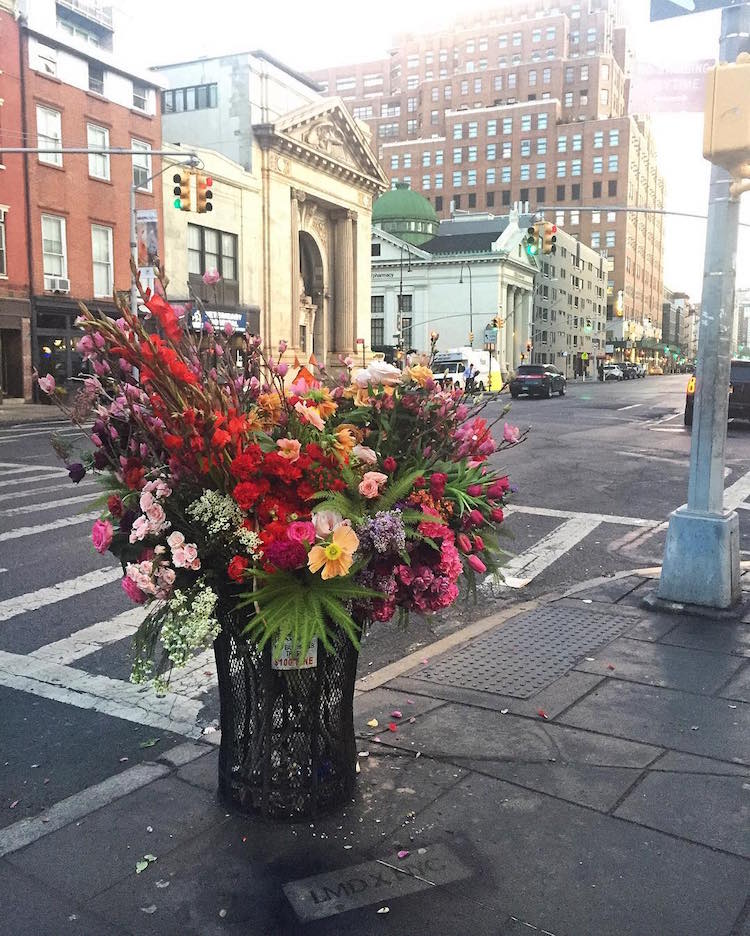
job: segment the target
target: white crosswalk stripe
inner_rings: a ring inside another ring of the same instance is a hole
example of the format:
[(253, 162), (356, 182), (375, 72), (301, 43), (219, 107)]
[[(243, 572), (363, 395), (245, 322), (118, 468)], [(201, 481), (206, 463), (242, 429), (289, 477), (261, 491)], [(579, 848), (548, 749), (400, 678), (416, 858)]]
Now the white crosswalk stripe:
[(40, 534), (50, 532), (57, 529), (80, 524), (92, 521), (96, 519), (100, 516), (100, 510), (86, 513), (57, 519), (57, 520), (35, 525), (22, 527), (0, 533), (0, 545), (16, 539)]
[(79, 503), (87, 503), (91, 505), (95, 499), (95, 495), (92, 491), (92, 493), (60, 499), (55, 501), (49, 501), (14, 507), (0, 510), (0, 517), (9, 517), (24, 514), (50, 510)]
[(120, 566), (98, 569), (48, 587), (0, 601), (0, 622), (8, 620), (18, 615), (33, 611), (54, 603), (59, 602), (115, 581), (122, 577), (122, 570)]

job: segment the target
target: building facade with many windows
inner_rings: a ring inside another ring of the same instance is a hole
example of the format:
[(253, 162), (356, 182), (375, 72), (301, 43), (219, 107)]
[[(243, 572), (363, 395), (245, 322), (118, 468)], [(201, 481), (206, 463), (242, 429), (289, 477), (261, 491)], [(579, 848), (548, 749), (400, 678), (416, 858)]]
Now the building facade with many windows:
[(79, 301), (109, 313), (114, 313), (113, 293), (130, 289), (130, 189), (137, 185), (136, 207), (151, 211), (157, 233), (151, 248), (154, 253), (162, 252), (157, 220), (161, 215), (161, 184), (151, 179), (160, 169), (160, 158), (150, 154), (161, 142), (160, 94), (154, 76), (135, 73), (121, 64), (111, 8), (92, 3), (82, 4), (57, 0), (37, 0), (20, 11), (20, 84), (22, 100), (18, 137), (33, 147), (55, 149), (60, 147), (106, 149), (117, 147), (135, 152), (128, 154), (46, 152), (6, 155), (7, 162), (21, 167), (25, 185), (24, 225), (15, 235), (23, 238), (28, 265), (25, 287), (31, 303), (31, 349), (24, 369), (28, 375), (33, 367), (63, 383), (80, 370), (81, 362), (75, 346), (80, 333), (75, 327)]
[(546, 0), (514, 0), (498, 9), (461, 17), (448, 32), (398, 36), (389, 58), (360, 65), (323, 69), (310, 74), (330, 92), (341, 95), (353, 114), (373, 127), (379, 156), (393, 183), (405, 182), (428, 198), (442, 218), (468, 210), (505, 214), (514, 202), (529, 203), (531, 210), (541, 208), (572, 236), (607, 256), (607, 332), (612, 343), (639, 340), (660, 317), (663, 285), (663, 232), (661, 216), (614, 211), (623, 205), (663, 208), (664, 182), (657, 168), (655, 146), (646, 120), (628, 114), (626, 37), (619, 0), (560, 1), (551, 6)]

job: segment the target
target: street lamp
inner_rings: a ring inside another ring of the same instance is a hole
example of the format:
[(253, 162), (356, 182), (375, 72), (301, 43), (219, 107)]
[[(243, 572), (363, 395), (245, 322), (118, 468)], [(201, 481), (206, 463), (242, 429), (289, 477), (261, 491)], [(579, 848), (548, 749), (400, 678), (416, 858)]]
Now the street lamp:
[(470, 347), (473, 347), (473, 301), (471, 264), (467, 261), (461, 262), (459, 284), (463, 284), (463, 269), (465, 265), (469, 274), (469, 317), (470, 315), (469, 329)]

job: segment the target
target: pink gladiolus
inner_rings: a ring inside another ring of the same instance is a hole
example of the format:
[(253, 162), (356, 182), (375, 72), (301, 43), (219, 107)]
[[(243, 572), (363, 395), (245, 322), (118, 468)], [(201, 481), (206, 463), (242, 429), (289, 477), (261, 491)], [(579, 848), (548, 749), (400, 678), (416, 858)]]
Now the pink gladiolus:
[(121, 581), (121, 586), (130, 599), (137, 604), (143, 604), (146, 600), (146, 595), (129, 576), (125, 576)]
[(503, 437), (506, 442), (512, 443), (516, 443), (519, 441), (520, 433), (519, 427), (515, 427), (506, 422), (504, 425)]
[(95, 523), (92, 529), (92, 540), (95, 550), (101, 554), (106, 553), (113, 539), (113, 529), (112, 525), (109, 521), (98, 519)]
[(482, 573), (486, 572), (486, 566), (478, 556), (474, 555), (467, 556), (467, 561), (471, 568), (477, 573)]
[(205, 285), (215, 285), (221, 278), (220, 274), (216, 268), (212, 268), (205, 271), (202, 277), (202, 279)]

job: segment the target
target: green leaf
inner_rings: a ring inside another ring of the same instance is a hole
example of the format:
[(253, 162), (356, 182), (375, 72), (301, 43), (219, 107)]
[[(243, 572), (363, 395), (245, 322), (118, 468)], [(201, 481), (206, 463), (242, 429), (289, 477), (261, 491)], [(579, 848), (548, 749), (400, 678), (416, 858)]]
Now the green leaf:
[(140, 743), (139, 746), (141, 749), (145, 749), (153, 747), (161, 740), (158, 738), (150, 738)]

